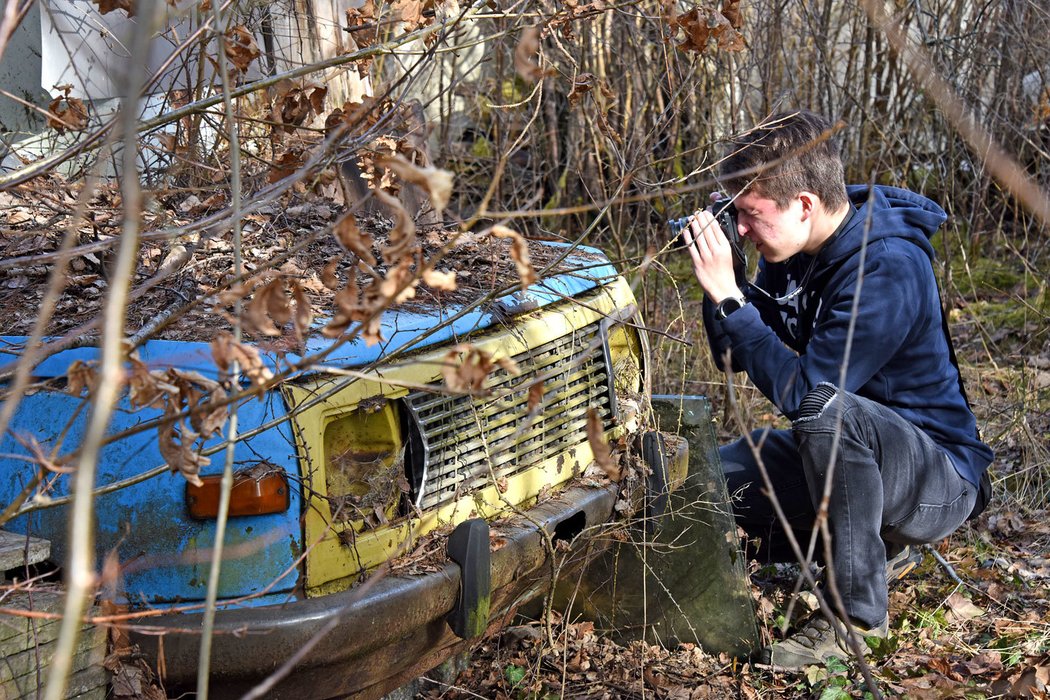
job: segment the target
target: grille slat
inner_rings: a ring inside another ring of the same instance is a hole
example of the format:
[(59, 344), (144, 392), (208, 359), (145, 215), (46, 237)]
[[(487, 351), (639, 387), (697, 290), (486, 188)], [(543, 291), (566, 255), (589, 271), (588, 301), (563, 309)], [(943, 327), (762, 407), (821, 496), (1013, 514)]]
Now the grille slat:
[(479, 438), (463, 445), (456, 445), (457, 449), (443, 451), (441, 458), (431, 460), (428, 470), (432, 477), (444, 472), (443, 466), (447, 464), (462, 463), (486, 459), (485, 443), (488, 442), (488, 451), (493, 461), (499, 460), (502, 455), (516, 451), (520, 454), (522, 446), (527, 446), (531, 450), (535, 449), (535, 445), (528, 445), (527, 441), (532, 438), (543, 437), (545, 433), (549, 433), (552, 439), (563, 426), (582, 414), (585, 418), (587, 409), (591, 407), (604, 408), (607, 401), (606, 397), (582, 396), (571, 406), (567, 406), (564, 414), (554, 421), (537, 420), (523, 432), (519, 439), (515, 437), (518, 428), (511, 426), (498, 437), (486, 435), (484, 440)]
[[(444, 473), (441, 478), (427, 479), (430, 489), (424, 499), (434, 497), (440, 503), (449, 498), (438, 498), (437, 493), (452, 494), (459, 483), (470, 483), (471, 478), (475, 478), (475, 488), (489, 482), (489, 470), (484, 461), (478, 461), (469, 469), (465, 467), (455, 471)], [(586, 431), (586, 417), (575, 420), (550, 437), (551, 441), (547, 445), (559, 452), (581, 442), (577, 440), (567, 440), (563, 438), (576, 437)], [(515, 455), (505, 454), (493, 459), (492, 475), (498, 479), (522, 470), (520, 463), (515, 461)], [(553, 454), (542, 454), (543, 459)], [(536, 458), (536, 454), (526, 456)], [(530, 461), (540, 461), (538, 458)]]
[[(477, 408), (476, 412), (470, 411), (463, 413), (444, 413), (421, 418), (421, 424), (425, 426), (431, 450), (442, 449), (462, 440), (462, 436), (457, 431), (466, 428), (476, 429), (479, 422), (486, 425), (488, 435), (497, 432), (509, 423), (519, 420), (523, 417), (519, 410), (521, 398), (512, 396), (508, 397), (513, 403), (506, 405), (482, 407)], [(589, 377), (587, 382), (576, 382), (567, 387), (561, 386), (554, 388), (561, 390), (556, 392), (545, 391), (544, 404), (546, 409), (556, 409), (574, 396), (578, 396), (593, 387), (598, 386), (600, 390), (605, 391), (607, 386), (607, 376), (603, 372)]]
[[(607, 430), (612, 425), (612, 408), (610, 404), (610, 373), (606, 363), (600, 321), (513, 357), (522, 373), (514, 376), (502, 369), (490, 375), (484, 386), (498, 398), (437, 395), (427, 392), (415, 392), (404, 399), (414, 417), (426, 449), (426, 478), (421, 499), (415, 499), (421, 508), (435, 507), (488, 484), (492, 475), (498, 478), (515, 474), (586, 441), (586, 418), (589, 407), (597, 409)], [(528, 413), (528, 387), (540, 377), (544, 382), (543, 410), (530, 425), (520, 428)]]

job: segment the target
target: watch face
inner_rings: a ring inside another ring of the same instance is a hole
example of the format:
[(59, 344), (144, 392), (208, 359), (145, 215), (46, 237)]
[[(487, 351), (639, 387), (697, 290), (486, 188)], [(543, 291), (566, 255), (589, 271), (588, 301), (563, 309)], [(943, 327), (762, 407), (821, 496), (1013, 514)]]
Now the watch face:
[(743, 303), (740, 299), (730, 297), (719, 303), (717, 307), (717, 314), (720, 319), (725, 319), (730, 314), (742, 307)]

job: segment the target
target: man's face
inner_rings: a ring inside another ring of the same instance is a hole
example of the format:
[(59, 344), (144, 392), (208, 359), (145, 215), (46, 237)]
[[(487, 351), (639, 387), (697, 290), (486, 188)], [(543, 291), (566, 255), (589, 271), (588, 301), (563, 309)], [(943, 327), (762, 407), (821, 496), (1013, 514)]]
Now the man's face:
[(757, 193), (749, 191), (738, 196), (734, 201), (737, 211), (738, 233), (744, 238), (752, 242), (759, 254), (768, 262), (774, 263), (786, 260), (804, 249), (809, 239), (809, 229), (800, 197), (793, 198), (785, 209), (779, 209), (774, 200), (764, 197)]

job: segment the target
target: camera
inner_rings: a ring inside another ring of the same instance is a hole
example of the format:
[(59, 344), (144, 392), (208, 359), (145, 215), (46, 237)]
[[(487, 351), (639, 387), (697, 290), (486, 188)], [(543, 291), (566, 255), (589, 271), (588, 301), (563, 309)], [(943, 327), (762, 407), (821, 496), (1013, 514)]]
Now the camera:
[[(710, 207), (716, 221), (726, 235), (734, 254), (736, 264), (746, 266), (746, 259), (739, 234), (737, 223), (737, 210), (731, 199), (725, 198), (714, 201)], [(686, 247), (683, 231), (689, 224), (691, 216), (687, 216), (667, 221), (671, 231), (676, 239), (673, 249), (678, 249)]]

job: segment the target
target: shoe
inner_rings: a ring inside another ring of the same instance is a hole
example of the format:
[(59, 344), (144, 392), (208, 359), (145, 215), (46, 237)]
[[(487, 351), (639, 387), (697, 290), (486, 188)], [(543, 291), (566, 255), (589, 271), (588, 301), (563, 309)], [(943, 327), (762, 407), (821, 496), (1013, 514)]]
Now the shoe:
[(898, 553), (887, 560), (886, 569), (886, 576), (887, 584), (890, 585), (903, 578), (922, 563), (924, 555), (921, 549), (906, 544)]
[[(797, 670), (810, 665), (824, 665), (831, 657), (848, 658), (852, 655), (847, 641), (840, 638), (826, 618), (816, 613), (799, 630), (786, 639), (773, 644), (769, 650), (768, 659), (769, 665), (778, 670)], [(888, 634), (888, 618), (884, 618), (880, 625), (874, 628), (868, 629), (851, 623), (852, 630), (862, 639), (866, 637), (886, 638)], [(861, 646), (865, 656), (869, 652), (869, 648), (862, 641)]]

